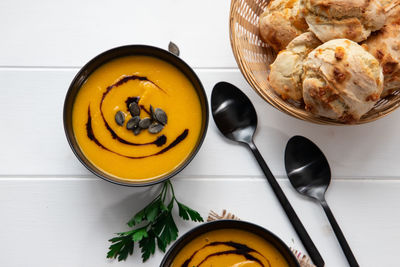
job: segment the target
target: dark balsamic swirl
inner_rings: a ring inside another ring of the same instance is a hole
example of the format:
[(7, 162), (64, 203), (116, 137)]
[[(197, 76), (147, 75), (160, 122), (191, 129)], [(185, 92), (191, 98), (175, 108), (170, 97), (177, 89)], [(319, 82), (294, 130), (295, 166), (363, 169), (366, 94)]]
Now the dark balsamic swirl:
[(86, 130), (88, 138), (93, 141), (100, 147), (108, 151), (109, 151), (113, 152), (101, 144), (95, 136), (93, 130), (91, 120), (90, 107), (89, 105), (88, 112), (88, 119), (86, 125)]
[[(103, 94), (100, 104), (100, 112), (104, 123), (107, 129), (110, 133), (113, 139), (115, 139), (123, 144), (135, 146), (150, 145), (154, 144), (160, 147), (165, 144), (167, 140), (165, 135), (159, 136), (155, 141), (143, 144), (139, 143), (133, 143), (126, 140), (117, 135), (111, 127), (106, 120), (102, 110), (104, 100), (111, 90), (126, 83), (131, 80), (147, 81), (151, 83), (164, 93), (167, 92), (146, 77), (135, 75), (128, 75), (130, 76), (125, 76), (113, 84), (107, 87), (105, 92)], [(125, 101), (129, 111), (129, 105), (133, 102), (139, 103), (140, 97), (130, 97)], [(149, 113), (143, 106), (139, 106), (147, 113)]]
[(250, 254), (252, 252), (261, 255), (267, 261), (268, 265), (268, 267), (271, 267), (269, 260), (265, 258), (262, 254), (244, 244), (237, 243), (232, 241), (224, 242), (220, 242), (216, 241), (218, 242), (213, 242), (204, 246), (196, 251), (186, 260), (184, 262), (181, 266), (182, 267), (187, 267), (192, 266), (191, 262), (197, 253), (205, 248), (215, 246), (221, 245), (225, 245), (234, 248), (233, 250), (227, 250), (213, 253), (208, 255), (203, 259), (201, 261), (196, 267), (199, 267), (209, 259), (213, 257), (216, 257), (226, 255), (233, 255), (231, 254), (239, 255), (243, 256), (245, 259), (250, 260), (256, 262), (262, 267), (266, 267), (260, 260)]
[(103, 145), (96, 137), (93, 130), (92, 125), (92, 121), (90, 111), (90, 107), (89, 105), (88, 112), (88, 119), (86, 125), (86, 129), (88, 138), (101, 148), (120, 156), (132, 159), (140, 159), (159, 155), (168, 151), (177, 145), (184, 140), (187, 136), (190, 130), (186, 129), (175, 139), (175, 140), (166, 147), (159, 151), (153, 154), (142, 156), (137, 156), (135, 157), (121, 154), (110, 149)]

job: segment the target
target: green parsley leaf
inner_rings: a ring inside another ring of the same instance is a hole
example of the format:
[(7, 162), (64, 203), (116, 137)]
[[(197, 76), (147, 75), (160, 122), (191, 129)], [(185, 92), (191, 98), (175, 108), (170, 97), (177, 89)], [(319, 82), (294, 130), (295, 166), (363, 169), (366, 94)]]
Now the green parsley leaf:
[(187, 207), (184, 205), (178, 202), (178, 204), (179, 216), (184, 220), (189, 220), (189, 215), (187, 211)]
[(157, 245), (159, 249), (163, 252), (167, 251), (166, 250), (167, 245), (162, 239), (157, 236), (156, 235), (157, 239)]
[(134, 248), (134, 243), (133, 241), (131, 242), (125, 242), (123, 247), (121, 249), (119, 253), (118, 260), (119, 261), (126, 260), (126, 259), (128, 255), (132, 255)]
[(157, 219), (152, 226), (152, 230), (154, 231), (155, 235), (159, 236), (161, 233), (165, 225), (166, 218), (168, 215), (168, 211), (163, 211), (157, 218)]
[(179, 216), (184, 220), (189, 220), (189, 216), (191, 220), (195, 222), (203, 222), (203, 219), (200, 214), (196, 211), (179, 202), (177, 202), (179, 210)]
[(163, 224), (162, 230), (160, 236), (159, 236), (162, 241), (168, 246), (172, 241), (176, 240), (176, 239), (178, 235), (178, 229), (175, 223), (171, 213), (168, 213), (163, 220), (163, 221), (159, 222)]
[[(119, 242), (118, 242), (114, 244), (112, 244), (109, 248), (109, 252), (107, 254), (107, 258), (116, 258), (118, 254), (118, 253), (121, 249), (124, 244), (125, 243), (121, 241)], [(111, 240), (113, 239), (108, 240), (112, 242), (115, 242)]]
[(134, 242), (138, 242), (142, 240), (143, 238), (147, 238), (148, 236), (148, 234), (146, 230), (147, 227), (142, 227), (144, 228), (140, 228), (132, 234), (132, 239)]
[(150, 255), (153, 255), (155, 252), (155, 235), (151, 232), (150, 232), (147, 238), (142, 239), (139, 243), (139, 247), (141, 248), (143, 262), (145, 262), (148, 258), (149, 260)]
[(126, 259), (128, 255), (132, 255), (134, 247), (134, 243), (131, 239), (129, 235), (125, 235), (127, 236), (123, 236), (116, 238), (110, 239), (109, 241), (114, 243), (109, 247), (109, 251), (107, 255), (107, 258), (118, 258), (118, 261), (126, 260)]
[(159, 213), (160, 213), (162, 202), (161, 198), (158, 198), (157, 200), (153, 202), (148, 206), (145, 209), (145, 214), (147, 221), (152, 222), (153, 222)]
[(141, 223), (145, 217), (145, 209), (143, 209), (136, 214), (129, 220), (127, 224), (128, 224), (129, 227), (132, 227), (136, 225)]

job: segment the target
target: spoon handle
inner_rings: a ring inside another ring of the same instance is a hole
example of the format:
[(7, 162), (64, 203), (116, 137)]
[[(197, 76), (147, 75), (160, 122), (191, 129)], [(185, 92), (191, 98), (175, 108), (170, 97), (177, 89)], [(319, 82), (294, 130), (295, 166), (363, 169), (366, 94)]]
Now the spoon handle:
[(307, 232), (284, 193), (261, 155), (253, 142), (248, 143), (248, 144), (258, 162), (271, 186), (281, 205), (285, 211), (295, 230), (302, 242), (314, 264), (318, 267), (323, 267), (325, 264), (323, 259)]
[(326, 201), (322, 199), (321, 204), (326, 214), (331, 225), (338, 240), (347, 259), (350, 266), (353, 267), (359, 267), (359, 265), (356, 260), (346, 240), (344, 235), (339, 226), (335, 218)]

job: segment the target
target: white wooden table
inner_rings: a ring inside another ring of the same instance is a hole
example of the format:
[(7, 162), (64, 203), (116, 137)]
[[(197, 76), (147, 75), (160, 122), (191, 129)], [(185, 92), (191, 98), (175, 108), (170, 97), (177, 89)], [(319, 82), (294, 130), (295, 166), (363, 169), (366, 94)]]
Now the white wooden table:
[[(255, 104), (259, 118), (259, 127), (254, 140), (323, 256), (328, 267), (348, 266), (322, 209), (317, 204), (298, 195), (291, 187), (286, 178), (283, 162), (283, 151), (288, 139), (295, 134), (305, 135), (319, 145), (326, 155), (331, 165), (333, 179), (327, 195), (327, 199), (361, 266), (399, 266), (400, 212), (400, 110), (375, 122), (360, 126), (340, 127), (315, 125), (295, 119), (277, 111), (261, 99), (246, 82), (238, 69), (230, 48), (228, 32), (229, 0), (156, 0), (150, 1), (128, 0), (79, 0), (55, 1), (1, 0), (0, 5), (0, 266), (12, 267), (19, 266), (136, 266), (141, 264), (139, 250), (125, 262), (107, 260), (108, 239), (116, 232), (127, 229), (125, 222), (154, 196), (156, 188), (131, 188), (114, 185), (94, 177), (77, 160), (68, 146), (63, 130), (62, 117), (63, 100), (70, 82), (81, 66), (96, 55), (113, 47), (129, 44), (148, 44), (166, 48), (170, 39), (180, 46), (182, 58), (193, 67), (200, 77), (209, 96), (214, 84), (222, 80), (229, 81), (243, 90)], [(206, 140), (197, 156), (187, 168), (172, 180), (180, 200), (199, 211), (205, 217), (210, 209), (220, 212), (224, 207), (242, 218), (266, 227), (279, 236), (290, 246), (305, 251), (248, 149), (225, 140), (220, 134), (211, 118)], [(144, 266), (157, 266), (164, 255), (158, 251)], [(180, 235), (197, 224), (179, 221)]]

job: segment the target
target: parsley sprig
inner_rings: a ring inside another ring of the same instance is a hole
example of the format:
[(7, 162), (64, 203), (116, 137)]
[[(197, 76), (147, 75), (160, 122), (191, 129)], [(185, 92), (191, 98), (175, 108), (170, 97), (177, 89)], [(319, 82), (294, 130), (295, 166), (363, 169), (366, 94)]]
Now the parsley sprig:
[(183, 220), (191, 220), (195, 222), (203, 222), (203, 219), (198, 212), (181, 203), (176, 199), (173, 186), (170, 181), (166, 181), (163, 185), (160, 194), (150, 203), (131, 218), (127, 224), (133, 229), (129, 231), (117, 233), (117, 236), (109, 240), (112, 244), (109, 248), (109, 252), (107, 254), (107, 258), (118, 259), (119, 262), (127, 259), (128, 255), (132, 255), (134, 250), (134, 243), (138, 242), (141, 250), (143, 263), (150, 258), (149, 257), (155, 253), (156, 244), (161, 251), (165, 252), (168, 245), (178, 237), (178, 229), (172, 215), (172, 211), (175, 203), (178, 205), (179, 215)]

